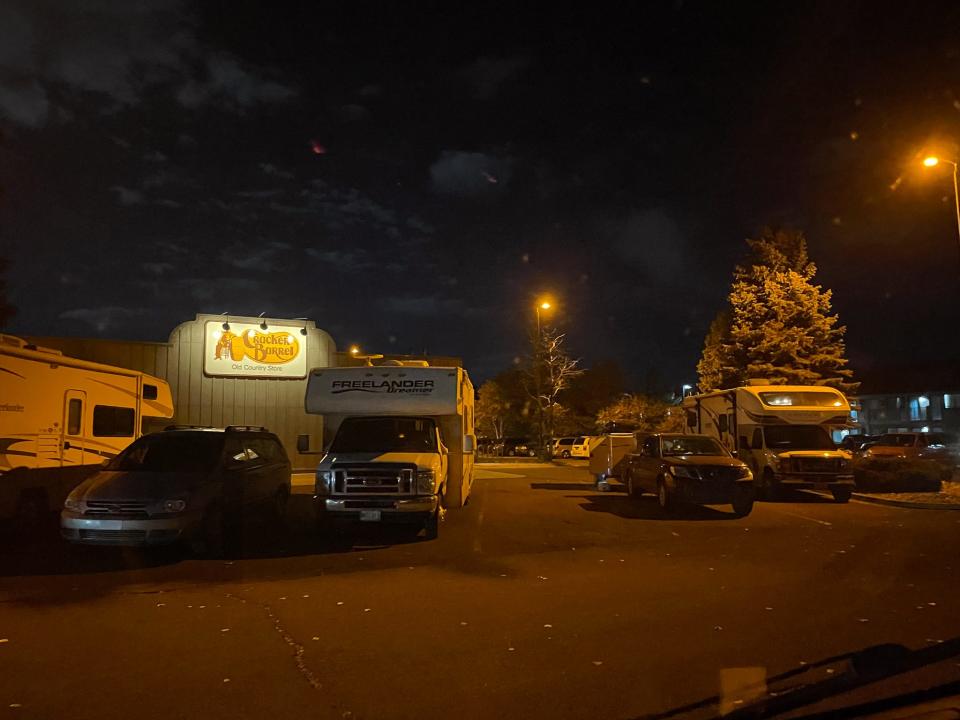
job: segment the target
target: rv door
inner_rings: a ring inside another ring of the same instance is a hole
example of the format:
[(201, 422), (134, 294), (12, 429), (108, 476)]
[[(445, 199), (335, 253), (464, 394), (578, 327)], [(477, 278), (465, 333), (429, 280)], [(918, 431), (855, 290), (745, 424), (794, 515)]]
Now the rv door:
[(60, 460), (63, 467), (74, 467), (83, 465), (85, 460), (84, 445), (86, 402), (86, 393), (78, 390), (66, 390), (64, 400), (61, 451)]

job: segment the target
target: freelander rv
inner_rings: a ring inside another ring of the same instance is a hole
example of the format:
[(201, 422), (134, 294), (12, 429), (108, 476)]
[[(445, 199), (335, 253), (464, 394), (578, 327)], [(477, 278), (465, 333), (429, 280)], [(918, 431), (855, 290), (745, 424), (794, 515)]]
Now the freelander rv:
[(315, 494), (319, 526), (326, 529), (345, 521), (380, 523), (403, 523), (423, 528), (427, 538), (436, 538), (447, 508), (463, 506), (468, 500), (473, 480), (475, 443), (474, 414), (474, 388), (465, 370), (458, 367), (431, 367), (422, 361), (410, 362), (390, 361), (380, 366), (313, 369), (310, 374), (305, 399), (305, 411), (322, 415), (334, 436), (317, 469)]

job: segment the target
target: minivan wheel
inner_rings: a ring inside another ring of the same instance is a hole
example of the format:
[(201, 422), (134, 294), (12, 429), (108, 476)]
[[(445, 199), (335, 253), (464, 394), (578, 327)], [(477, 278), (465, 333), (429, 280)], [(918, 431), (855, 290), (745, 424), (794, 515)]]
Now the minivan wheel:
[(569, 450), (563, 450), (561, 457), (565, 459), (569, 459), (571, 455)]
[(218, 558), (224, 556), (226, 545), (226, 537), (223, 514), (220, 508), (216, 507), (208, 510), (204, 516), (198, 534), (191, 543), (193, 552), (198, 555), (214, 558)]

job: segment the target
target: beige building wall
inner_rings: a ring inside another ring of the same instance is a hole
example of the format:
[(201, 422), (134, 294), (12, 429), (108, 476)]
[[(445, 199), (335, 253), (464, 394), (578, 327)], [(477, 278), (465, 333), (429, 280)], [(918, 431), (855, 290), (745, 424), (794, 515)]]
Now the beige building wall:
[[(148, 430), (157, 430), (170, 423), (221, 427), (228, 425), (261, 425), (276, 433), (283, 443), (295, 468), (312, 470), (317, 464), (323, 441), (323, 422), (321, 417), (304, 413), (305, 378), (253, 377), (211, 377), (204, 372), (204, 353), (213, 351), (205, 347), (204, 328), (207, 321), (224, 322), (224, 316), (198, 315), (195, 320), (184, 322), (173, 330), (167, 343), (77, 338), (31, 337), (26, 339), (34, 344), (59, 350), (70, 356), (142, 371), (166, 380), (170, 385), (174, 402), (174, 418)], [(285, 328), (306, 344), (306, 369), (332, 366), (336, 361), (336, 348), (331, 335), (316, 327), (314, 321), (299, 321), (276, 318), (255, 318), (231, 316), (229, 322), (259, 323), (264, 320), (271, 330)], [(299, 435), (309, 436), (309, 453), (300, 453), (296, 450)]]

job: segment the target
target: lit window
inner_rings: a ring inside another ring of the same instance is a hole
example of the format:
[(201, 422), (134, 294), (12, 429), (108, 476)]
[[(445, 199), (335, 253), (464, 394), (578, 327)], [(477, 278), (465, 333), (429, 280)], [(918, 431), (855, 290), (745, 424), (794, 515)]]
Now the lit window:
[(930, 401), (927, 396), (920, 396), (918, 399), (919, 407), (924, 408), (929, 407)]

